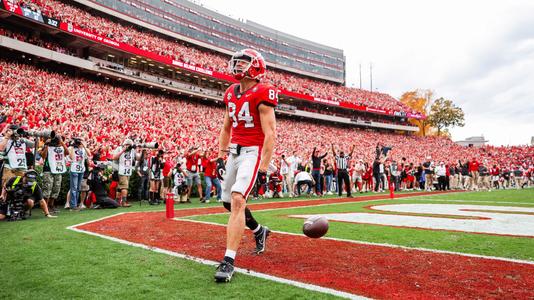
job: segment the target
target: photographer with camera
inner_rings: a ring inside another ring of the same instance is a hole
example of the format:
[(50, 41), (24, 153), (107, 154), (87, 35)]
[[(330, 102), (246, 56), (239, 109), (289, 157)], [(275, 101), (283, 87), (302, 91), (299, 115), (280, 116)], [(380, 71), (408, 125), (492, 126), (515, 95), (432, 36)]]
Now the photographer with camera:
[(186, 203), (187, 201), (188, 192), (187, 179), (187, 174), (182, 168), (182, 164), (180, 160), (179, 159), (175, 167), (173, 168), (172, 173), (174, 178), (173, 179), (173, 184), (174, 186), (173, 191), (176, 197), (175, 198), (176, 200), (177, 198), (180, 203)]
[(86, 147), (81, 138), (73, 138), (71, 145), (68, 150), (69, 150), (69, 156), (71, 160), (70, 173), (70, 201), (69, 206), (71, 211), (78, 210), (78, 206), (79, 202), (83, 177), (86, 170), (86, 161), (88, 157), (92, 156), (90, 152)]
[(55, 208), (55, 202), (59, 195), (61, 188), (62, 176), (66, 171), (66, 159), (65, 154), (69, 151), (62, 138), (58, 134), (54, 138), (46, 140), (44, 146), (39, 152), (44, 161), (42, 182), (43, 188), (43, 196), (49, 208), (52, 212), (58, 212)]
[(149, 167), (150, 160), (147, 153), (147, 149), (142, 149), (141, 156), (138, 162), (136, 167), (139, 178), (139, 184), (138, 195), (139, 201), (149, 199), (148, 191), (149, 189)]
[[(131, 139), (125, 139), (122, 145), (116, 148), (112, 157), (113, 161), (113, 166), (114, 172), (118, 177), (118, 185), (117, 198), (118, 196), (120, 206), (127, 207), (131, 206), (127, 201), (128, 192), (130, 176), (131, 176), (137, 161), (139, 161), (141, 157), (141, 153), (136, 152), (136, 147)], [(156, 144), (155, 144), (157, 149), (157, 142)]]
[(164, 151), (160, 149), (157, 153), (157, 155), (151, 158), (150, 163), (150, 168), (149, 177), (150, 181), (149, 196), (149, 205), (155, 205), (160, 204), (161, 200), (160, 195), (161, 184), (163, 179), (163, 174), (162, 174), (165, 162), (163, 158)]
[(27, 139), (23, 138), (25, 131), (16, 125), (10, 125), (4, 128), (3, 138), (0, 142), (0, 156), (4, 162), (1, 169), (2, 177), (2, 184), (6, 183), (10, 178), (18, 176), (23, 176), (25, 171), (28, 170), (26, 154), (28, 148), (34, 147), (34, 143)]
[(103, 164), (99, 164), (94, 168), (90, 174), (88, 179), (88, 183), (90, 187), (90, 191), (94, 194), (96, 199), (95, 208), (118, 208), (119, 204), (114, 200), (108, 197), (106, 189), (106, 183), (108, 182), (108, 178), (103, 174), (107, 166)]
[(0, 220), (6, 219), (14, 221), (24, 219), (26, 219), (26, 212), (32, 209), (35, 203), (38, 202), (46, 217), (51, 218), (55, 218), (57, 217), (50, 214), (46, 201), (43, 199), (41, 190), (37, 183), (38, 172), (30, 170), (20, 176), (11, 177), (5, 184), (0, 199)]

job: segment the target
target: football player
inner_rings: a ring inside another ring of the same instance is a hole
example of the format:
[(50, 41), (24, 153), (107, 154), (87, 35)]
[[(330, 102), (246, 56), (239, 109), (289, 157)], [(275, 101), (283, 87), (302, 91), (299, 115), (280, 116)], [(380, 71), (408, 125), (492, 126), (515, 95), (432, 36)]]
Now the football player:
[[(259, 52), (251, 49), (245, 49), (235, 53), (229, 61), (229, 72), (240, 82), (230, 86), (224, 94), (224, 101), (226, 108), (224, 120), (219, 139), (219, 152), (217, 162), (217, 174), (223, 181), (222, 186), (223, 190), (222, 197), (224, 207), (230, 211), (230, 215), (227, 228), (227, 246), (224, 258), (218, 267), (215, 276), (216, 282), (230, 282), (234, 271), (234, 260), (246, 225), (253, 232), (256, 243), (256, 253), (260, 254), (265, 250), (266, 240), (270, 232), (268, 228), (259, 224), (254, 218), (246, 205), (247, 198), (254, 185), (257, 177), (260, 184), (266, 184), (266, 172), (272, 157), (276, 133), (276, 125), (274, 109), (278, 102), (278, 96), (277, 89), (271, 85), (261, 83), (260, 79), (265, 74), (266, 68), (265, 60)], [(223, 158), (227, 151), (228, 157), (225, 165)]]

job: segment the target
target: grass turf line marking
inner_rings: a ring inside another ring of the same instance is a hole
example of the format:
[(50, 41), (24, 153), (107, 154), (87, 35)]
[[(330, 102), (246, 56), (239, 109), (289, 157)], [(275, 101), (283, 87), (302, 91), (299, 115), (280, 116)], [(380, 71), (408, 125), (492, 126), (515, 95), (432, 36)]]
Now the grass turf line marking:
[[(349, 299), (359, 300), (370, 299), (365, 297), (320, 286), (287, 279), (249, 270), (236, 267), (234, 271), (247, 275), (293, 286), (313, 291)], [(131, 242), (113, 237), (76, 228), (76, 226), (80, 226), (111, 217), (109, 216), (100, 219), (67, 227), (67, 229), (80, 233), (82, 233), (98, 237), (109, 240), (126, 245), (140, 248), (158, 253), (164, 254), (192, 261), (206, 265), (215, 266), (219, 264), (219, 262), (204, 259), (175, 252), (155, 247), (151, 247), (143, 244)], [(113, 216), (125, 213), (120, 213)]]
[(454, 200), (436, 199), (419, 199), (417, 200), (430, 201), (439, 201), (458, 202), (466, 202), (481, 203), (500, 204), (513, 204), (529, 206), (529, 207), (534, 206), (534, 203), (518, 202), (507, 202), (499, 201), (479, 200)]
[[(426, 248), (417, 247), (413, 247), (398, 245), (383, 243), (378, 243), (363, 241), (352, 240), (339, 238), (329, 237), (323, 237), (320, 239), (327, 239), (336, 241), (347, 242), (355, 244), (367, 245), (372, 246), (381, 246), (391, 248), (396, 248), (410, 250), (415, 250), (428, 252), (435, 253), (456, 255), (469, 257), (486, 259), (509, 262), (515, 263), (522, 264), (534, 265), (534, 261), (515, 259), (502, 257), (490, 256), (475, 254), (458, 252)], [(207, 221), (194, 220), (183, 218), (174, 218), (175, 220), (186, 221), (205, 224), (221, 226), (226, 227), (226, 225)], [(271, 231), (275, 233), (297, 236), (306, 236), (303, 234), (299, 234), (295, 233), (272, 230)]]

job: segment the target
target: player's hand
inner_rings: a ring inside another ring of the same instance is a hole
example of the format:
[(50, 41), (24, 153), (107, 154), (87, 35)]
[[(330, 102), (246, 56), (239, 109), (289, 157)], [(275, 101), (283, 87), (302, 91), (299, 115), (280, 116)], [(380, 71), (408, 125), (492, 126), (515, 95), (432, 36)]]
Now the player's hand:
[(220, 180), (224, 180), (224, 175), (225, 177), (226, 171), (225, 164), (223, 159), (219, 157), (216, 161), (217, 167), (216, 165), (216, 170), (217, 176)]
[(261, 185), (262, 183), (262, 185), (267, 183), (267, 175), (266, 171), (264, 171), (260, 170), (259, 172), (258, 170), (258, 180)]

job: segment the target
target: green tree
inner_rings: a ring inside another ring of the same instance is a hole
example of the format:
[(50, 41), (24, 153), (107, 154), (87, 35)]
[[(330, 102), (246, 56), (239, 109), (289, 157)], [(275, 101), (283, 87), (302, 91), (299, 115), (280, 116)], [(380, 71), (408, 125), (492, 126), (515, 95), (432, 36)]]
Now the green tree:
[(442, 97), (437, 99), (432, 103), (429, 114), (428, 119), (429, 124), (433, 127), (437, 129), (437, 134), (438, 136), (442, 134), (444, 129), (451, 127), (457, 126), (462, 127), (465, 125), (464, 114), (463, 110), (457, 106), (450, 100), (445, 99)]

